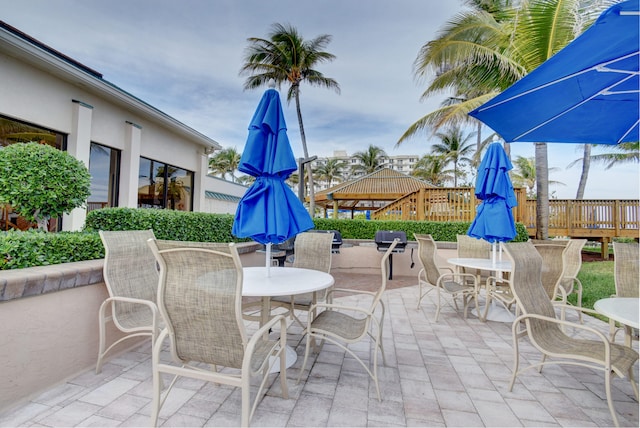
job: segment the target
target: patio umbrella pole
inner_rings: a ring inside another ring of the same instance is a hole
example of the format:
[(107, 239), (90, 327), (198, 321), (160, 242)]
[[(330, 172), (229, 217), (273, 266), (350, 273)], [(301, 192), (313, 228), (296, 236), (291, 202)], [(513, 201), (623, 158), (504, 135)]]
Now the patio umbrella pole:
[(496, 263), (496, 246), (497, 246), (496, 242), (493, 242), (492, 245), (492, 264), (495, 265)]
[(266, 267), (267, 277), (270, 277), (271, 257), (271, 251), (272, 243), (267, 243), (266, 246)]

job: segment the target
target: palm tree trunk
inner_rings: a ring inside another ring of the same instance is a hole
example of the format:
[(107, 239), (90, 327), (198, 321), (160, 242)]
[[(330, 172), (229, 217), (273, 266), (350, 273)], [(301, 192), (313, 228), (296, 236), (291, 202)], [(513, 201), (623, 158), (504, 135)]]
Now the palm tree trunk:
[(536, 174), (537, 188), (536, 211), (536, 239), (548, 239), (549, 204), (548, 159), (546, 143), (535, 143), (535, 154)]
[(591, 144), (585, 144), (584, 149), (582, 163), (582, 170), (576, 196), (576, 200), (582, 200), (584, 197), (584, 193), (586, 186), (589, 171), (590, 167), (590, 162)]
[[(301, 142), (303, 147), (303, 151), (305, 160), (309, 158), (307, 147), (306, 140), (301, 112), (299, 96), (299, 86), (296, 85), (294, 92), (295, 93), (296, 107), (297, 114), (301, 138)], [(311, 162), (307, 163), (307, 175), (310, 189), (309, 194), (310, 198), (309, 213), (312, 218), (314, 217), (315, 207), (315, 192), (314, 187), (313, 174)]]

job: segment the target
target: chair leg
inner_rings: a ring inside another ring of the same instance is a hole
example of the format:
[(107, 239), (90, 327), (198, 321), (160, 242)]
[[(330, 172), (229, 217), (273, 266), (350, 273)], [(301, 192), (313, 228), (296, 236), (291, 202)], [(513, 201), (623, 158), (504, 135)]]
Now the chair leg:
[[(579, 285), (576, 290), (577, 298), (576, 306), (577, 306), (582, 309), (582, 287), (583, 286)], [(584, 323), (583, 320), (583, 315), (581, 310), (578, 311), (579, 322), (582, 324)]]
[(514, 322), (512, 326), (513, 350), (514, 348), (513, 355), (513, 359), (514, 363), (513, 364), (512, 375), (508, 391), (511, 392), (515, 382), (518, 373), (519, 367), (519, 357), (518, 336), (517, 327)]
[(97, 362), (96, 367), (96, 374), (101, 373), (103, 361), (103, 358), (105, 354), (106, 342), (106, 328), (105, 311), (107, 302), (103, 302), (100, 307), (99, 312), (99, 349)]
[(441, 307), (441, 300), (440, 287), (436, 288), (437, 296), (437, 306), (435, 318), (435, 321), (437, 324), (438, 320)]
[(378, 401), (380, 402), (381, 401), (381, 397), (378, 380), (377, 373), (377, 349), (381, 343), (381, 338), (380, 331), (379, 329), (378, 334), (375, 339), (373, 353), (374, 351), (373, 370), (373, 379), (375, 384), (377, 395)]
[(635, 382), (633, 367), (629, 368), (628, 376), (634, 392), (636, 400), (637, 401), (639, 397), (638, 385), (636, 381)]
[(302, 366), (301, 366), (298, 378), (295, 384), (299, 384), (300, 381), (304, 372), (309, 354), (311, 342), (311, 338), (312, 334), (309, 332), (307, 332), (307, 337), (305, 349), (305, 354)]
[(619, 428), (619, 424), (616, 412), (613, 403), (611, 395), (611, 370), (605, 369), (605, 387), (608, 406), (615, 426)]

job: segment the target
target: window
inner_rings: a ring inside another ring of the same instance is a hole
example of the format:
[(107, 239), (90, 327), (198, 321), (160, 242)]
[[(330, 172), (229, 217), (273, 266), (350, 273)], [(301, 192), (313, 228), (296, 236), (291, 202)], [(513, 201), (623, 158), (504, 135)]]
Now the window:
[(7, 146), (11, 144), (20, 143), (38, 142), (42, 144), (48, 144), (60, 150), (66, 150), (66, 135), (60, 133), (6, 117), (0, 116), (0, 146)]
[(193, 172), (146, 158), (141, 158), (140, 161), (138, 189), (138, 207), (143, 208), (148, 208), (171, 209), (185, 211), (192, 211), (192, 203)]
[(120, 151), (109, 147), (92, 142), (90, 148), (89, 170), (91, 177), (90, 195), (87, 201), (87, 211), (107, 207), (113, 207), (118, 206), (119, 173), (120, 165)]

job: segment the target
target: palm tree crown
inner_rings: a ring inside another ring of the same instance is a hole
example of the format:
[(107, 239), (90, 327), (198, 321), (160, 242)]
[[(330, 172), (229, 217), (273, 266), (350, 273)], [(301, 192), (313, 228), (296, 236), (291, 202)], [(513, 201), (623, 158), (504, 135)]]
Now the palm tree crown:
[(235, 148), (227, 148), (222, 150), (209, 159), (209, 167), (214, 175), (220, 175), (221, 177), (226, 179), (227, 174), (230, 174), (233, 182), (235, 182), (236, 178), (234, 174), (237, 170), (241, 159), (241, 156)]
[[(300, 105), (299, 93), (300, 83), (305, 82), (313, 86), (325, 87), (340, 93), (340, 87), (336, 80), (326, 77), (315, 68), (318, 64), (333, 61), (336, 56), (323, 50), (331, 41), (331, 35), (321, 35), (309, 41), (304, 40), (295, 27), (276, 23), (272, 25), (271, 31), (268, 39), (258, 38), (248, 38), (249, 45), (246, 52), (240, 74), (248, 76), (244, 84), (244, 89), (255, 89), (267, 83), (272, 78), (279, 87), (283, 83), (288, 83), (287, 101), (295, 100), (302, 145), (305, 159), (309, 158)], [(308, 165), (308, 177), (310, 189), (310, 214), (314, 216), (314, 191), (313, 176), (310, 163)]]
[(383, 167), (384, 165), (383, 158), (387, 156), (386, 152), (378, 146), (370, 145), (366, 150), (357, 152), (353, 154), (353, 158), (359, 159), (359, 163), (352, 166), (352, 173), (360, 173), (369, 174)]

